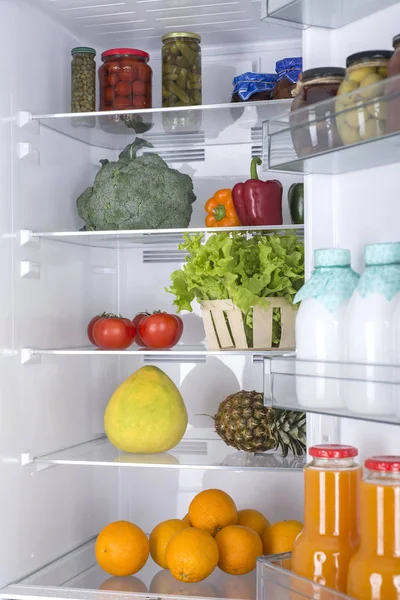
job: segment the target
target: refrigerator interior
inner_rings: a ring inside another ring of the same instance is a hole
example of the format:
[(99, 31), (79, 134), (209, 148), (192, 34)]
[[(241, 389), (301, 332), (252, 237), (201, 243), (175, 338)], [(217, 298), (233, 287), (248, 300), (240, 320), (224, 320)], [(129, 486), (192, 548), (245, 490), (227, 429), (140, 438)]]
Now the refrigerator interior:
[[(92, 598), (107, 575), (94, 565), (93, 539), (104, 525), (116, 519), (130, 519), (148, 532), (163, 519), (183, 516), (192, 497), (203, 488), (219, 487), (232, 495), (240, 508), (253, 507), (263, 511), (271, 521), (302, 518), (302, 471), (292, 466), (254, 470), (243, 468), (199, 468), (220, 458), (209, 457), (218, 441), (210, 418), (225, 395), (241, 389), (263, 389), (263, 363), (250, 355), (206, 356), (200, 352), (205, 338), (199, 311), (184, 316), (184, 345), (192, 349), (191, 354), (153, 357), (146, 355), (104, 355), (87, 352), (86, 326), (91, 317), (104, 309), (132, 316), (141, 309), (172, 310), (172, 296), (165, 292), (171, 271), (181, 264), (176, 240), (156, 244), (117, 239), (85, 243), (49, 238), (31, 239), (28, 232), (75, 232), (83, 225), (76, 213), (75, 199), (93, 180), (99, 159), (115, 157), (127, 142), (124, 136), (109, 144), (101, 132), (87, 143), (74, 139), (72, 124), (66, 125), (66, 134), (33, 122), (19, 128), (28, 113), (40, 115), (69, 112), (70, 48), (83, 44), (95, 46), (98, 60), (103, 49), (124, 44), (150, 51), (154, 79), (153, 106), (159, 106), (160, 38), (163, 33), (181, 28), (198, 31), (202, 36), (204, 104), (229, 103), (233, 75), (252, 70), (273, 72), (278, 58), (303, 55), (305, 68), (343, 63), (350, 52), (377, 47), (390, 48), (400, 15), (399, 3), (336, 30), (312, 27), (304, 31), (261, 21), (261, 2), (246, 0), (200, 3), (153, 0), (114, 2), (79, 0), (0, 0), (0, 43), (4, 57), (0, 67), (3, 85), (0, 94), (1, 135), (0, 270), (2, 280), (0, 380), (1, 421), (0, 505), (2, 540), (0, 547), (0, 588), (16, 583), (0, 594), (4, 598), (51, 597)], [(117, 385), (143, 364), (157, 364), (180, 386), (189, 412), (189, 426), (179, 461), (185, 466), (196, 463), (196, 468), (179, 468), (179, 464), (147, 467), (104, 464), (59, 464), (39, 458), (93, 442), (104, 436), (103, 415), (108, 399)], [(310, 272), (314, 247), (340, 246), (351, 248), (355, 268), (361, 269), (364, 243), (398, 240), (398, 207), (395, 199), (396, 166), (334, 176), (306, 175), (306, 271)], [(209, 112), (204, 148), (192, 161), (184, 153), (171, 165), (193, 176), (197, 198), (190, 227), (203, 227), (204, 202), (217, 190), (247, 178), (251, 156), (260, 153), (260, 123), (245, 114), (228, 127), (227, 137), (219, 138), (220, 113)], [(308, 419), (308, 442), (340, 441), (357, 445), (364, 454), (398, 452), (395, 427), (310, 415)], [(237, 590), (229, 577), (216, 573), (194, 592), (199, 596), (247, 598), (248, 591)], [(284, 184), (284, 198), (291, 183), (303, 180), (297, 173), (270, 174)], [(157, 569), (151, 561), (139, 575), (148, 590)], [(164, 594), (184, 595), (190, 592), (165, 583)], [(286, 208), (284, 223), (290, 223)]]

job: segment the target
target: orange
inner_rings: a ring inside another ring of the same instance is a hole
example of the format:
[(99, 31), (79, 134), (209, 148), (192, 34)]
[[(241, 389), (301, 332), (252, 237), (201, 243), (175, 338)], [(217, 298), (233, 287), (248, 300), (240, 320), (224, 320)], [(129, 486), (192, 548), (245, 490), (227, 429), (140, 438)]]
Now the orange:
[(296, 538), (303, 529), (303, 524), (296, 520), (290, 520), (277, 522), (266, 529), (262, 537), (264, 555), (269, 555), (290, 552), (293, 550), (294, 542)]
[(196, 596), (202, 598), (209, 597), (214, 598), (218, 596), (214, 587), (207, 582), (189, 583), (178, 581), (174, 578), (168, 570), (160, 570), (153, 578), (150, 585), (150, 593), (163, 597), (166, 595), (178, 597), (183, 596)]
[(182, 521), (187, 525), (185, 526), (190, 527), (191, 525), (190, 521), (189, 516), (187, 513), (183, 518)]
[(160, 566), (165, 569), (167, 566), (165, 555), (166, 549), (170, 540), (177, 532), (187, 528), (187, 526), (181, 519), (171, 519), (160, 523), (153, 530), (150, 535), (149, 542), (150, 540), (150, 553), (153, 560)]
[(251, 528), (258, 533), (261, 538), (266, 528), (271, 525), (262, 513), (256, 510), (252, 509), (243, 509), (238, 511), (238, 525)]
[(203, 530), (193, 528), (189, 528), (179, 532), (172, 538), (167, 547), (166, 554), (167, 565), (171, 573), (178, 581), (182, 581), (190, 583), (201, 581), (209, 576), (217, 565), (219, 557), (218, 547), (216, 542), (210, 534)]
[(109, 524), (101, 530), (97, 538), (95, 546), (95, 551), (96, 559), (100, 567), (110, 574), (116, 576), (128, 576), (134, 574), (142, 568), (148, 559), (149, 553), (149, 542), (144, 532), (137, 526), (127, 521), (117, 521)]
[(128, 576), (126, 577), (111, 577), (104, 581), (99, 588), (101, 590), (119, 591), (128, 592), (139, 593), (143, 593), (147, 594), (148, 592), (147, 588), (143, 582), (139, 578), (132, 576)]
[(237, 525), (232, 525), (224, 528), (216, 535), (215, 540), (217, 542), (219, 553), (219, 560), (218, 565), (220, 569), (229, 574), (234, 575), (241, 575), (251, 572), (256, 566), (257, 558), (263, 554), (263, 546), (260, 536), (252, 529)]
[(217, 489), (208, 489), (197, 494), (190, 504), (188, 514), (192, 526), (196, 528), (203, 529), (214, 536), (223, 528), (229, 525), (235, 525), (238, 521), (238, 515), (236, 506), (233, 500), (228, 494), (221, 490)]

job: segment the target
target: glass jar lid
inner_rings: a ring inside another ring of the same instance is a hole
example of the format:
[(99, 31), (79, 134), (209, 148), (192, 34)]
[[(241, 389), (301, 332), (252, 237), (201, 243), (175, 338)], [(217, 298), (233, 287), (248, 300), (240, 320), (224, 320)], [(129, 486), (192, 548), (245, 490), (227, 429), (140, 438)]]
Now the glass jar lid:
[(351, 55), (347, 57), (346, 62), (346, 67), (348, 68), (357, 64), (377, 60), (388, 60), (393, 56), (393, 51), (387, 50), (374, 50), (370, 51), (365, 51), (356, 53)]
[(76, 47), (71, 50), (71, 55), (73, 56), (76, 54), (81, 53), (92, 54), (94, 57), (96, 54), (96, 50), (90, 47)]
[(328, 444), (314, 446), (309, 448), (309, 454), (313, 457), (317, 458), (330, 459), (340, 459), (354, 457), (358, 455), (358, 451), (355, 447), (346, 445)]
[(173, 33), (169, 33), (162, 36), (162, 41), (163, 43), (168, 40), (179, 38), (190, 38), (195, 40), (199, 42), (201, 42), (201, 36), (198, 34), (191, 32), (171, 32)]
[(384, 472), (400, 472), (400, 456), (376, 456), (370, 458), (365, 461), (365, 467), (370, 470)]
[(148, 53), (138, 49), (126, 48), (115, 48), (106, 51), (102, 53), (101, 58), (103, 60), (108, 57), (119, 55), (127, 55), (145, 57), (143, 58), (149, 59), (150, 57)]
[(393, 38), (393, 42), (392, 42), (395, 49), (397, 49), (397, 47), (400, 43), (400, 34), (397, 35)]
[(344, 78), (345, 74), (345, 69), (338, 67), (321, 67), (317, 68), (309, 69), (302, 72), (302, 82), (304, 83), (310, 81), (314, 79), (321, 79), (331, 77), (340, 77)]

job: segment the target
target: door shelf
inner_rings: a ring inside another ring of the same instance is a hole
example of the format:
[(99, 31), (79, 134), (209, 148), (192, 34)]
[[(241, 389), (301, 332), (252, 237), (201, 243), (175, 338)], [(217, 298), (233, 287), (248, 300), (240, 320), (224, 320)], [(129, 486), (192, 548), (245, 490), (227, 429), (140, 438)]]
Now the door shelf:
[[(31, 118), (42, 126), (92, 146), (116, 150), (121, 150), (138, 135), (145, 138), (154, 145), (156, 152), (166, 152), (165, 158), (180, 160), (186, 156), (186, 160), (199, 160), (205, 146), (232, 144), (249, 144), (260, 145), (262, 122), (280, 114), (290, 107), (291, 100), (271, 100), (246, 103), (231, 103), (185, 107), (138, 110), (97, 112), (89, 113), (69, 113), (34, 115)], [(171, 123), (175, 130), (171, 132)]]
[(294, 233), (300, 237), (304, 237), (304, 225), (283, 225), (281, 226), (267, 226), (223, 228), (204, 228), (168, 229), (101, 231), (78, 231), (56, 232), (21, 232), (21, 239), (28, 241), (43, 240), (91, 247), (116, 248), (147, 247), (151, 245), (169, 245), (178, 246), (184, 239), (184, 234), (205, 234), (205, 238), (216, 233), (222, 233), (237, 232), (278, 234), (287, 232)]
[(215, 470), (247, 471), (284, 470), (295, 470), (300, 472), (305, 466), (305, 456), (297, 457), (290, 455), (283, 457), (279, 451), (268, 453), (249, 453), (238, 451), (227, 445), (220, 439), (195, 439), (187, 438), (183, 440), (173, 449), (163, 453), (153, 454), (129, 454), (118, 451), (105, 436), (94, 440), (32, 459), (40, 468), (44, 465), (68, 465), (149, 468), (182, 469)]
[[(338, 174), (358, 171), (380, 166), (398, 163), (400, 159), (400, 119), (398, 115), (400, 111), (400, 75), (331, 99), (290, 112), (264, 123), (263, 128), (263, 163), (267, 169), (308, 174)], [(397, 114), (390, 126), (385, 117), (388, 112)]]
[(336, 29), (381, 10), (389, 6), (396, 4), (399, 0), (351, 0), (351, 2), (344, 0), (265, 0), (267, 5), (266, 12), (267, 19), (276, 19), (285, 21), (295, 27), (299, 27), (306, 28), (310, 26), (322, 27)]
[(258, 558), (257, 569), (258, 595), (258, 600), (287, 600), (291, 598), (295, 599), (313, 600), (317, 598), (322, 598), (325, 600), (351, 600), (349, 596), (313, 582), (305, 578), (294, 574), (291, 570), (291, 553), (286, 553), (272, 556)]
[[(338, 362), (327, 362), (295, 359), (295, 357), (278, 357), (270, 360), (264, 359), (264, 367), (265, 380), (264, 385), (265, 403), (277, 408), (294, 410), (390, 424), (400, 425), (400, 365), (373, 365)], [(368, 399), (371, 399), (371, 404), (376, 407), (375, 398), (379, 398), (379, 407), (383, 413), (379, 414), (372, 408), (368, 409)], [(329, 396), (334, 396), (334, 400), (331, 404), (328, 402)], [(352, 405), (352, 411), (347, 407), (348, 403)]]
[[(173, 598), (188, 598), (192, 597), (205, 598), (235, 598), (245, 600), (256, 597), (256, 569), (247, 575), (237, 576), (227, 575), (218, 568), (206, 579), (197, 584), (182, 583), (174, 580), (168, 571), (162, 569), (149, 558), (145, 567), (132, 577), (119, 578), (111, 577), (96, 564), (94, 546), (95, 540), (93, 539), (60, 557), (23, 579), (1, 590), (1, 598), (13, 600), (31, 600), (40, 598), (66, 600), (104, 600), (112, 598), (131, 600), (136, 597), (161, 599), (166, 597)], [(237, 592), (233, 597), (232, 590)]]

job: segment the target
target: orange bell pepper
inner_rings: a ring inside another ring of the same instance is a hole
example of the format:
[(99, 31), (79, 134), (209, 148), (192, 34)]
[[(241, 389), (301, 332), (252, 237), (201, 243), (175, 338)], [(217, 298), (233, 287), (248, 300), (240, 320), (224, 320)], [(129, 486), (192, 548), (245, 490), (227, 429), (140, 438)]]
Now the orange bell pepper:
[(208, 214), (205, 220), (206, 227), (233, 227), (240, 226), (241, 224), (236, 212), (233, 202), (231, 189), (223, 189), (216, 192), (213, 197), (209, 199), (205, 205), (205, 209)]

